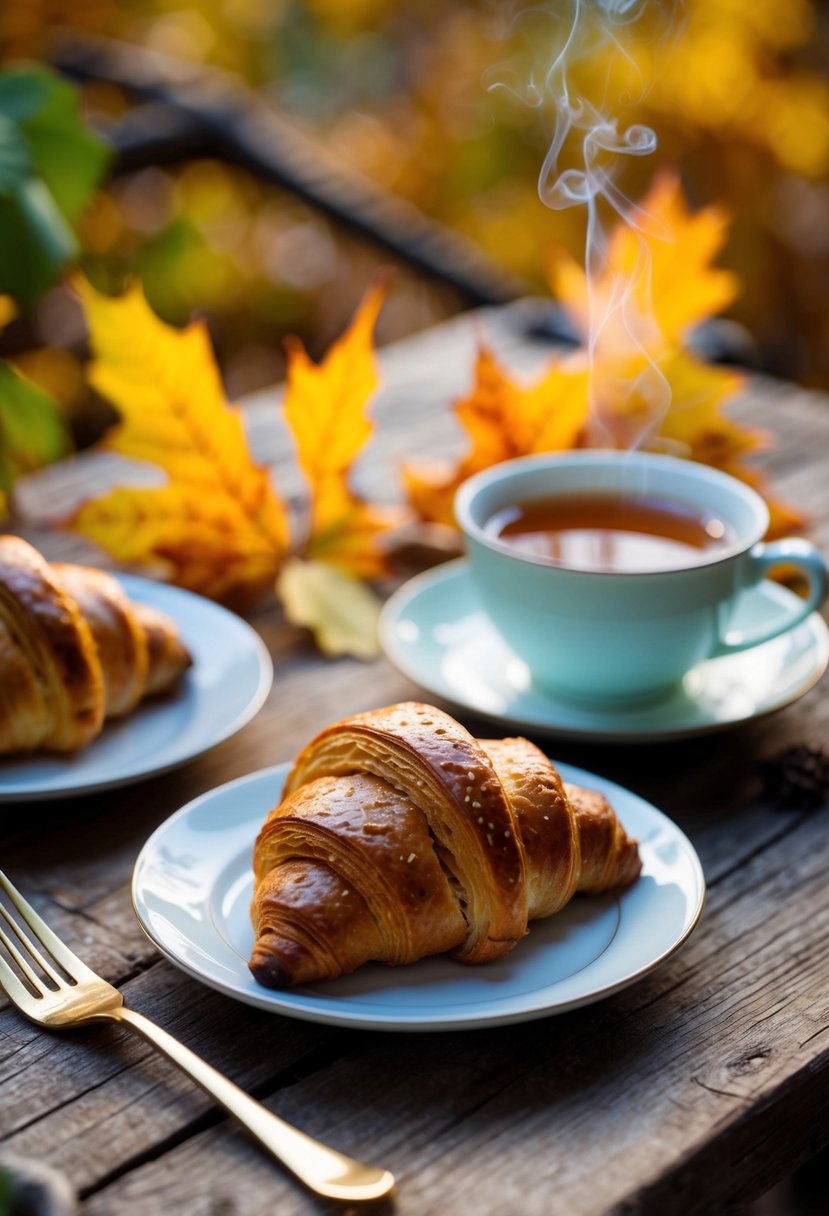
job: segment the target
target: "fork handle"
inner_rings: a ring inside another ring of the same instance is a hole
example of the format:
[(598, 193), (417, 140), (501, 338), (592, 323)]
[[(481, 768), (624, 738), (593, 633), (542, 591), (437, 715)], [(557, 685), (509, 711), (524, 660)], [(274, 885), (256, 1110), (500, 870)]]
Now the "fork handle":
[(138, 1012), (122, 1006), (107, 1012), (106, 1018), (122, 1024), (140, 1035), (186, 1073), (257, 1140), (312, 1190), (325, 1197), (349, 1201), (374, 1200), (389, 1193), (394, 1185), (394, 1177), (389, 1171), (360, 1163), (318, 1142), (273, 1114), (174, 1037)]

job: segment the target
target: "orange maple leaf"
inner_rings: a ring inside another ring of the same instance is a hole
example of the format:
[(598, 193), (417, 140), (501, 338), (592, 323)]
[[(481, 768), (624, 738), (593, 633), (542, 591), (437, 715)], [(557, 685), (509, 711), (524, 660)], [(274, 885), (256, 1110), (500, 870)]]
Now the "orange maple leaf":
[(75, 283), (84, 307), (95, 357), (88, 374), (91, 384), (117, 408), (121, 418), (101, 445), (122, 455), (153, 464), (165, 472), (169, 481), (162, 487), (120, 488), (80, 506), (71, 525), (119, 560), (157, 565), (177, 584), (210, 596), (247, 604), (273, 580), (289, 541), (287, 515), (266, 471), (251, 459), (239, 410), (227, 404), (205, 326), (198, 321), (180, 331), (165, 324), (151, 311), (140, 285), (134, 285), (118, 298), (102, 296), (84, 279)]
[(423, 520), (451, 525), (454, 521), (453, 506), (454, 493), (463, 480), (490, 465), (522, 455), (570, 448), (577, 445), (589, 413), (588, 373), (583, 359), (568, 357), (555, 359), (539, 379), (528, 385), (517, 384), (500, 364), (492, 350), (482, 345), (477, 354), (472, 390), (453, 406), (459, 422), (470, 438), (470, 448), (455, 467), (419, 460), (407, 462), (403, 468), (403, 481), (411, 505)]
[(373, 329), (387, 292), (386, 281), (376, 282), (367, 292), (346, 332), (333, 344), (320, 364), (313, 363), (298, 339), (287, 339), (288, 363), (283, 411), (296, 443), (297, 459), (309, 488), (307, 533), (300, 550), (310, 559), (324, 561), (360, 578), (380, 577), (388, 570), (380, 539), (400, 518), (400, 511), (366, 502), (349, 486), (354, 463), (372, 435), (373, 426), (366, 409), (380, 382), (373, 345)]

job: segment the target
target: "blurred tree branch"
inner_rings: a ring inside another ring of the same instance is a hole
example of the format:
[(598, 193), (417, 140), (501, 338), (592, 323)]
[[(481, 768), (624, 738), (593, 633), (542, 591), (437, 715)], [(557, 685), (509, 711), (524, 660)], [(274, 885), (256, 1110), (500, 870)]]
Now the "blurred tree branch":
[(119, 153), (115, 171), (134, 169), (138, 163), (159, 163), (208, 154), (241, 166), (265, 182), (283, 187), (361, 236), (433, 278), (454, 288), (468, 306), (503, 303), (524, 293), (526, 286), (491, 261), (477, 246), (428, 217), (408, 201), (391, 195), (341, 162), (258, 95), (221, 70), (187, 65), (150, 50), (103, 39), (64, 35), (51, 54), (54, 66), (76, 81), (107, 81), (148, 104), (105, 133)]

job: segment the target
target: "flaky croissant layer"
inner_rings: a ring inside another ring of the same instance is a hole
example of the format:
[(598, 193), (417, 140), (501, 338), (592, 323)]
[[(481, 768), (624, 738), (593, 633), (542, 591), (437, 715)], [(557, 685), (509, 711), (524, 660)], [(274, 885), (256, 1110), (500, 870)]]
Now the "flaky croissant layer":
[(170, 687), (190, 664), (190, 656), (170, 618), (128, 598), (118, 580), (100, 569), (60, 563), (49, 564), (35, 548), (17, 536), (1, 535), (0, 540), (0, 756), (43, 750), (73, 753), (98, 736), (106, 719), (128, 714), (143, 697)]
[(421, 703), (403, 703), (347, 718), (323, 731), (300, 754), (287, 780), (282, 802), (269, 813), (255, 843), (252, 918), (256, 939), (249, 967), (259, 983), (277, 988), (333, 978), (374, 960), (396, 965), (446, 951), (462, 962), (481, 963), (504, 956), (527, 931), (528, 920), (558, 912), (577, 891), (594, 894), (630, 884), (642, 868), (637, 850), (603, 795), (564, 784), (552, 762), (527, 739), (477, 740), (447, 713)]

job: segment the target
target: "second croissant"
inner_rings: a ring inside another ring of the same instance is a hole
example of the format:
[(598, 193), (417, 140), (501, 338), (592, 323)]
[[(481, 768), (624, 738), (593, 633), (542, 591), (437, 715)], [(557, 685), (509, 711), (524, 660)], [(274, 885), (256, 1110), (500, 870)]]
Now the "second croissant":
[(249, 966), (258, 983), (274, 988), (346, 975), (372, 959), (396, 966), (444, 951), (463, 963), (482, 963), (502, 957), (526, 934), (528, 921), (558, 912), (578, 890), (591, 895), (629, 885), (642, 868), (637, 849), (602, 794), (564, 783), (554, 765), (527, 739), (477, 740), (447, 713), (421, 703), (404, 703), (347, 718), (323, 731), (299, 756), (286, 782), (283, 801), (269, 815), (254, 846), (254, 893), (251, 911), (256, 940)]
[(117, 578), (93, 567), (48, 562), (29, 542), (10, 534), (0, 536), (0, 756), (44, 750), (69, 754), (86, 746), (101, 733), (105, 720), (128, 714), (143, 698), (170, 688), (192, 662), (172, 620), (149, 606), (129, 600)]

